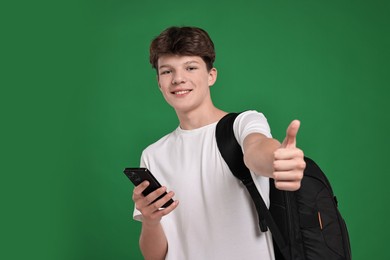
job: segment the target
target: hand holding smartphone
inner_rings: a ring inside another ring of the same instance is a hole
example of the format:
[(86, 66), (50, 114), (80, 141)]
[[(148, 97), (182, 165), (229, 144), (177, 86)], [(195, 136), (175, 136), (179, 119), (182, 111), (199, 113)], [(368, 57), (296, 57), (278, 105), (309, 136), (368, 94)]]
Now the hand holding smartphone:
[[(142, 192), (145, 197), (149, 194), (162, 186), (147, 168), (125, 168), (124, 172), (125, 174), (135, 186), (137, 186), (146, 180), (149, 182), (149, 186)], [(166, 208), (174, 202), (171, 198), (169, 201), (162, 206), (162, 208)], [(165, 196), (168, 192), (165, 192), (155, 200), (151, 203), (153, 203), (158, 200)]]

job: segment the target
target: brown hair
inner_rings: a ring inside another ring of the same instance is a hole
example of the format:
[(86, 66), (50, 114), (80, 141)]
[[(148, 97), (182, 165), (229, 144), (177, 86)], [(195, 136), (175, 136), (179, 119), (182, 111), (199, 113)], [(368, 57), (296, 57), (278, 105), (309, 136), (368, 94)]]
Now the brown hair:
[(206, 64), (208, 70), (213, 69), (213, 63), (215, 60), (215, 52), (213, 43), (207, 32), (200, 28), (194, 27), (170, 27), (163, 31), (160, 35), (153, 39), (150, 46), (150, 62), (155, 69), (158, 70), (157, 65), (158, 60), (161, 56), (165, 55), (200, 56)]

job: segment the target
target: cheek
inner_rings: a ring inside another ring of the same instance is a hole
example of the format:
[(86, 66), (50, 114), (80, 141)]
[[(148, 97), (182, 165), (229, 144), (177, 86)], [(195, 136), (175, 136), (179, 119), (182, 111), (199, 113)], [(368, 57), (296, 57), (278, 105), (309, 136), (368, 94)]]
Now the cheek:
[(163, 90), (168, 88), (168, 86), (166, 80), (162, 79), (159, 79), (158, 82), (158, 86), (161, 91), (163, 91)]
[(159, 89), (162, 94), (165, 98), (169, 96), (170, 92), (169, 87), (170, 86), (165, 83), (160, 81), (158, 84)]
[(210, 80), (209, 82), (208, 78), (207, 78), (203, 79), (203, 80), (198, 82), (198, 85), (203, 86), (206, 88), (209, 88), (210, 84)]
[(169, 85), (172, 81), (172, 76), (171, 74), (168, 74), (164, 75), (160, 75), (157, 80), (158, 80), (158, 82), (162, 85), (167, 85), (167, 84)]

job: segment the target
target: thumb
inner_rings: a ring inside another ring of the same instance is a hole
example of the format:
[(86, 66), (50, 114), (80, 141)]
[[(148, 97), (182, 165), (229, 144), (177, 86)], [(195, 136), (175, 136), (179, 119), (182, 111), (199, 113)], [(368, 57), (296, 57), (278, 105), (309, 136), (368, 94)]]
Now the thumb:
[(281, 146), (283, 148), (295, 148), (296, 146), (296, 138), (300, 125), (300, 121), (298, 120), (293, 120), (288, 127), (286, 132), (286, 136)]

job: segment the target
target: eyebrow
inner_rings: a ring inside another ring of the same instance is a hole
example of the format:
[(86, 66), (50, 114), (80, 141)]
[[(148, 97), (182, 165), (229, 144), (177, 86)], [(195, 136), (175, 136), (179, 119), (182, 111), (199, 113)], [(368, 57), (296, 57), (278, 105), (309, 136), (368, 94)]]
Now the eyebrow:
[(190, 60), (190, 61), (183, 63), (186, 65), (193, 63), (198, 63), (199, 65), (199, 62), (194, 60)]
[[(192, 60), (185, 62), (184, 65), (188, 65), (194, 63), (199, 64), (199, 62), (195, 60)], [(168, 64), (164, 64), (160, 66), (159, 65), (159, 69), (166, 67), (172, 67)]]

